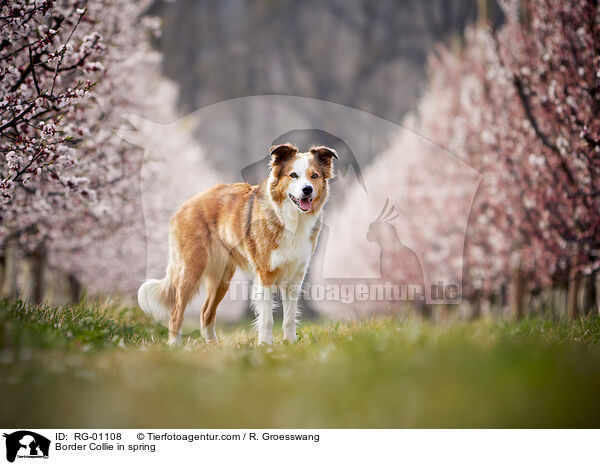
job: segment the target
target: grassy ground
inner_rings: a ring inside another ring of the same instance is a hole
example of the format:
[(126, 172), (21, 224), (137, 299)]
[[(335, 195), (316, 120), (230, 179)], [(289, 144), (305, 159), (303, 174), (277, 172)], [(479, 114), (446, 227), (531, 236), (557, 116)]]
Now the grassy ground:
[(517, 324), (504, 322), (477, 322), (434, 326), (388, 319), (342, 324), (330, 323), (308, 324), (300, 328), (300, 341), (295, 345), (277, 343), (271, 347), (256, 347), (254, 335), (247, 326), (226, 329), (219, 346), (206, 346), (195, 333), (179, 349), (165, 346), (166, 332), (135, 309), (103, 310), (84, 305), (65, 308), (34, 308), (0, 302), (0, 422), (2, 427), (382, 427), (600, 427), (600, 319), (594, 318), (571, 323), (525, 321)]

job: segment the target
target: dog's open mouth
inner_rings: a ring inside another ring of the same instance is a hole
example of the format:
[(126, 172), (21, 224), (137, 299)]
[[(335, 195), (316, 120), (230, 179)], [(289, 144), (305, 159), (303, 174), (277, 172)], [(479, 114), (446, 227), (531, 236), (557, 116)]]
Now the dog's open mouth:
[(304, 212), (308, 212), (311, 208), (312, 201), (313, 200), (308, 197), (302, 197), (301, 199), (297, 199), (297, 198), (290, 194), (289, 195), (290, 199), (295, 203), (300, 210)]

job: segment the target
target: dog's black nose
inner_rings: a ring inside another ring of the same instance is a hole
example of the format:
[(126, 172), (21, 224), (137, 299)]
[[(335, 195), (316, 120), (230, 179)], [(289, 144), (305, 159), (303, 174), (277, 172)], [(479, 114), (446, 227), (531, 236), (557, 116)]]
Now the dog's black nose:
[(302, 190), (303, 194), (307, 196), (313, 193), (313, 187), (309, 185), (308, 186), (304, 186)]

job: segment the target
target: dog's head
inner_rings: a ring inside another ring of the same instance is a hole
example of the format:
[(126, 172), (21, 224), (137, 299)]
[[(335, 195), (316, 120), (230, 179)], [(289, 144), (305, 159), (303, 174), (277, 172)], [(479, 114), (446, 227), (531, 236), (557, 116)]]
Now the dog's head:
[(270, 168), (269, 186), (272, 199), (282, 207), (286, 201), (292, 204), (303, 214), (313, 214), (318, 212), (326, 200), (328, 191), (328, 181), (333, 175), (333, 158), (339, 159), (334, 149), (322, 146), (311, 148), (309, 152), (299, 153), (297, 148), (287, 143), (271, 147), (270, 153)]

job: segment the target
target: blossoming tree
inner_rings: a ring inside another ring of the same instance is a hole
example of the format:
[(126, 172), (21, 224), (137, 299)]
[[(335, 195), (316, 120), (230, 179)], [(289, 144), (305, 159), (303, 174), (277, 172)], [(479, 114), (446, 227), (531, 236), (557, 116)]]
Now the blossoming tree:
[[(147, 2), (61, 0), (18, 0), (0, 3), (0, 27), (3, 35), (0, 44), (0, 153), (5, 161), (0, 166), (0, 246), (5, 256), (3, 293), (15, 293), (15, 254), (20, 250), (32, 257), (35, 276), (47, 259), (58, 261), (65, 260), (69, 253), (102, 239), (135, 218), (125, 213), (136, 197), (136, 183), (132, 182), (141, 162), (141, 151), (127, 143), (114, 132), (121, 123), (120, 113), (142, 108), (146, 101), (143, 75), (156, 67), (159, 56), (150, 48), (148, 35), (157, 31), (157, 21), (140, 16)], [(33, 298), (39, 300), (41, 289), (36, 284)]]
[[(517, 318), (523, 314), (524, 295), (527, 291), (569, 284), (568, 315), (577, 316), (581, 282), (592, 283), (600, 267), (600, 144), (600, 8), (597, 1), (530, 0), (502, 2), (507, 21), (498, 29), (468, 28), (460, 51), (441, 48), (430, 60), (430, 81), (413, 117), (406, 119), (405, 125), (424, 137), (433, 140), (479, 171), (483, 176), (471, 213), (467, 237), (465, 290), (470, 297), (511, 294)], [(371, 187), (370, 196), (381, 199), (387, 196), (405, 206), (414, 201), (426, 206), (427, 196), (411, 185), (420, 174), (406, 176), (401, 169), (407, 154), (415, 151), (406, 138), (399, 137), (366, 173), (367, 179), (376, 173), (377, 184)], [(424, 257), (434, 257), (448, 242), (447, 223), (440, 221), (438, 214), (418, 224), (419, 237), (425, 241)], [(452, 178), (456, 185), (439, 193), (448, 198), (448, 214), (452, 215), (451, 205), (468, 193), (459, 177), (430, 165), (424, 172), (441, 182)], [(362, 255), (349, 253), (357, 244), (345, 244), (343, 237), (338, 245), (347, 267), (368, 269), (374, 265)], [(337, 218), (355, 214), (354, 205), (348, 201), (347, 211), (341, 211)], [(400, 221), (409, 225), (412, 218), (402, 215)], [(437, 266), (447, 266), (447, 258), (440, 258)]]

